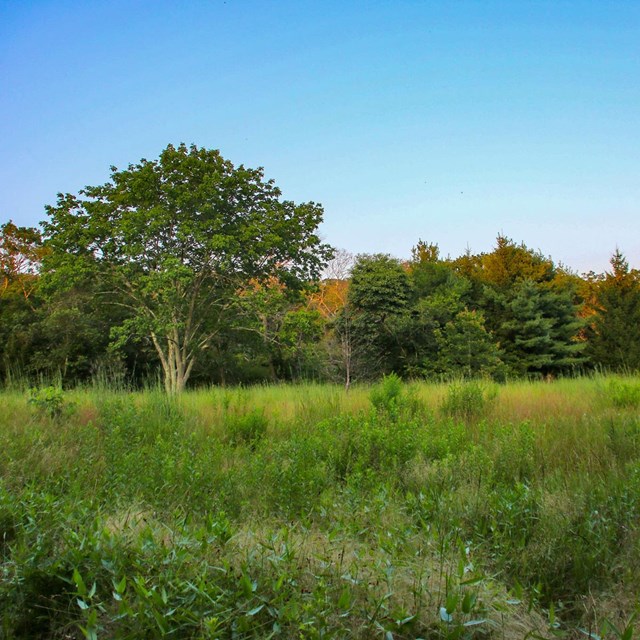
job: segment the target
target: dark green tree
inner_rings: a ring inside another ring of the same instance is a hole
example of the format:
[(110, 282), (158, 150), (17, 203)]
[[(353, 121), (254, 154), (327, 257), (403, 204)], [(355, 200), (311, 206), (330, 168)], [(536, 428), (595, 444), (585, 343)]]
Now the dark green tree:
[(375, 378), (391, 372), (401, 372), (407, 361), (406, 338), (410, 328), (411, 321), (410, 308), (413, 296), (408, 274), (399, 261), (387, 255), (359, 255), (353, 268), (347, 303), (348, 320), (358, 376), (364, 378)]
[(586, 332), (588, 343), (587, 352), (593, 363), (612, 370), (640, 370), (640, 271), (629, 268), (626, 257), (617, 249), (611, 259), (612, 270), (594, 281), (595, 292), (594, 309), (595, 313)]
[(494, 376), (502, 367), (499, 350), (493, 338), (487, 331), (484, 325), (484, 319), (481, 312), (464, 310), (459, 313), (441, 329), (436, 329), (435, 336), (438, 348), (437, 357), (430, 367), (431, 371), (451, 377), (474, 377), (487, 375)]
[(496, 332), (503, 354), (503, 359), (513, 373), (520, 375), (553, 375), (568, 371), (584, 363), (585, 358), (581, 355), (585, 344), (577, 338), (583, 325), (577, 316), (577, 310), (569, 291), (557, 291), (550, 287), (541, 285), (529, 280), (524, 280), (505, 293), (491, 292), (492, 300), (496, 306), (502, 306), (504, 319)]
[(282, 367), (286, 376), (292, 379), (316, 379), (326, 368), (325, 357), (320, 348), (325, 323), (320, 313), (316, 310), (302, 307), (289, 310), (285, 315), (278, 337), (281, 350)]
[(441, 331), (462, 311), (467, 307), (471, 285), (468, 279), (457, 272), (451, 263), (440, 259), (438, 246), (420, 241), (412, 251), (412, 259), (409, 264), (409, 271), (415, 297), (412, 313), (411, 333), (408, 337), (412, 359), (408, 364), (409, 372), (418, 375), (441, 373), (436, 366), (438, 360), (439, 344), (435, 333)]

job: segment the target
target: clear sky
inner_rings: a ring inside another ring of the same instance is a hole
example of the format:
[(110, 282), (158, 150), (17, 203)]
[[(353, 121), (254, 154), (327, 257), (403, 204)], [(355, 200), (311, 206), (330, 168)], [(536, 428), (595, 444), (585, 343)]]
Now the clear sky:
[(44, 205), (55, 201), (57, 192), (76, 192), (86, 184), (101, 184), (109, 178), (109, 168), (156, 157), (168, 143), (186, 142), (217, 149), (233, 163), (264, 167), (289, 200), (321, 202), (325, 207), (324, 240), (353, 252), (384, 252), (405, 258), (419, 238), (439, 244), (444, 255), (490, 250), (499, 231), (579, 271), (607, 269), (609, 256), (618, 245), (633, 266), (640, 267), (640, 1), (507, 0), (395, 1), (215, 0), (199, 1), (52, 1), (0, 0), (0, 219), (33, 226), (45, 218)]

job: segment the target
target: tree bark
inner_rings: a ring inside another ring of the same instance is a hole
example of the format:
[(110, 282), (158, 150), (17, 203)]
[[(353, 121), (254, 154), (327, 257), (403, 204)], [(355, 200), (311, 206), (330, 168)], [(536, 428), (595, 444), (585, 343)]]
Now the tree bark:
[(195, 358), (193, 354), (188, 352), (185, 344), (181, 347), (179, 343), (179, 336), (177, 330), (173, 330), (171, 335), (166, 337), (166, 348), (163, 347), (162, 343), (158, 338), (155, 333), (151, 334), (152, 340), (159, 357), (163, 371), (165, 391), (170, 395), (174, 395), (182, 392), (185, 388), (195, 362)]

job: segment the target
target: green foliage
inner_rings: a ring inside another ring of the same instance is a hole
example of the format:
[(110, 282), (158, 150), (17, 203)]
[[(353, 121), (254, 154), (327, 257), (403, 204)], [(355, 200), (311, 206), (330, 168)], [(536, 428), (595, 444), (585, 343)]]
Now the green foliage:
[(568, 290), (559, 291), (537, 284), (531, 280), (522, 280), (507, 291), (486, 289), (485, 294), (493, 306), (495, 333), (503, 351), (503, 360), (516, 375), (540, 376), (569, 372), (584, 363), (585, 359), (582, 354), (586, 345), (576, 338), (583, 324), (577, 317), (575, 305)]
[(640, 370), (640, 339), (637, 328), (640, 323), (640, 271), (629, 268), (628, 262), (620, 252), (616, 251), (611, 260), (612, 270), (599, 278), (592, 278), (591, 285), (594, 290), (594, 299), (592, 308), (595, 313), (587, 330), (588, 345), (587, 350), (594, 363), (610, 370), (631, 371)]
[(350, 332), (352, 336), (353, 350), (357, 352), (358, 377), (368, 379), (377, 378), (382, 374), (401, 371), (403, 364), (403, 348), (404, 338), (410, 328), (409, 308), (412, 294), (409, 277), (399, 262), (387, 255), (359, 255), (353, 268), (348, 297)]
[(228, 414), (225, 419), (225, 428), (230, 442), (236, 445), (241, 443), (254, 447), (263, 439), (267, 432), (268, 424), (268, 419), (262, 411), (256, 409), (246, 414), (235, 415), (233, 414)]
[(499, 350), (491, 335), (485, 330), (483, 314), (464, 310), (457, 314), (454, 319), (446, 324), (443, 329), (436, 329), (434, 333), (438, 349), (438, 355), (433, 363), (427, 362), (424, 368), (449, 377), (459, 378), (497, 375), (504, 368), (499, 356)]
[(41, 415), (47, 416), (52, 419), (58, 419), (66, 414), (68, 415), (73, 409), (73, 405), (65, 400), (64, 393), (60, 387), (52, 386), (31, 389), (28, 401), (37, 411)]
[[(640, 523), (640, 423), (635, 412), (603, 403), (599, 393), (609, 382), (589, 379), (505, 385), (489, 406), (494, 388), (474, 381), (451, 386), (443, 405), (444, 417), (426, 407), (437, 408), (443, 387), (414, 384), (407, 388), (390, 375), (377, 390), (380, 410), (370, 406), (374, 393), (367, 387), (276, 386), (247, 389), (213, 389), (172, 398), (156, 390), (133, 394), (105, 389), (73, 394), (78, 409), (64, 421), (32, 420), (24, 394), (3, 392), (0, 419), (0, 624), (6, 637), (208, 637), (377, 637), (463, 638), (544, 636), (550, 626), (572, 638), (579, 628), (601, 629), (605, 618), (626, 634), (634, 607), (629, 596), (638, 591)], [(230, 424), (239, 425), (230, 438)]]
[(538, 252), (531, 250), (523, 243), (518, 245), (511, 239), (503, 235), (498, 235), (495, 248), (491, 253), (482, 255), (480, 264), (482, 271), (482, 280), (500, 290), (507, 290), (519, 282), (527, 280), (537, 283), (550, 282), (556, 274), (556, 268), (552, 261)]
[(114, 302), (126, 304), (131, 314), (123, 320), (120, 343), (127, 334), (150, 339), (162, 366), (167, 392), (182, 391), (196, 361), (226, 319), (226, 313), (238, 290), (252, 281), (263, 281), (272, 276), (286, 286), (298, 287), (317, 276), (331, 249), (320, 242), (315, 230), (322, 219), (322, 207), (314, 203), (295, 204), (281, 199), (279, 188), (264, 178), (262, 169), (254, 170), (231, 164), (218, 151), (183, 145), (167, 147), (156, 161), (142, 160), (122, 171), (112, 167), (111, 182), (82, 190), (78, 196), (60, 194), (56, 205), (46, 208), (51, 219), (44, 224), (46, 245), (51, 252), (43, 266), (55, 281), (76, 284), (84, 277), (103, 279), (115, 295)]
[(619, 250), (612, 256), (610, 272), (579, 277), (539, 253), (500, 235), (491, 253), (442, 258), (437, 244), (419, 241), (406, 263), (384, 254), (360, 255), (352, 271), (343, 257), (321, 283), (316, 280), (331, 251), (315, 234), (323, 211), (317, 204), (282, 202), (279, 190), (258, 171), (232, 165), (216, 151), (182, 145), (166, 148), (157, 159), (113, 171), (107, 184), (60, 196), (42, 230), (18, 227), (10, 221), (0, 226), (0, 376), (5, 382), (59, 377), (66, 386), (91, 381), (107, 361), (120, 361), (123, 384), (141, 387), (162, 368), (166, 390), (173, 392), (190, 385), (250, 383), (283, 380), (375, 381), (392, 371), (404, 377), (448, 378), (487, 375), (503, 382), (507, 377), (554, 378), (593, 366), (628, 374), (639, 367), (640, 278)]
[(341, 417), (325, 421), (319, 425), (320, 432), (325, 440), (331, 442), (331, 446), (324, 452), (326, 464), (336, 479), (342, 482), (354, 481), (364, 484), (376, 484), (376, 477), (384, 477), (389, 474), (395, 474), (397, 479), (404, 477), (407, 466), (417, 453), (425, 434), (425, 428), (416, 420), (403, 419), (397, 421), (393, 415), (374, 413), (366, 416), (350, 417)]
[(606, 390), (607, 396), (614, 407), (621, 408), (636, 408), (640, 406), (640, 383), (632, 380), (627, 381), (618, 379), (613, 379), (608, 382)]
[(356, 309), (369, 313), (374, 317), (383, 319), (387, 316), (401, 312), (408, 304), (411, 292), (408, 276), (399, 261), (388, 255), (378, 254), (374, 255), (359, 255), (351, 273), (352, 278), (349, 293), (349, 299)]
[(382, 381), (375, 385), (370, 392), (370, 399), (372, 404), (376, 410), (390, 412), (397, 410), (402, 401), (403, 395), (403, 385), (402, 381), (396, 373), (391, 373), (382, 377)]
[(481, 417), (496, 396), (496, 392), (494, 387), (490, 387), (480, 382), (471, 380), (472, 381), (463, 381), (450, 384), (447, 389), (447, 394), (441, 405), (441, 410), (445, 415), (466, 420), (471, 420)]

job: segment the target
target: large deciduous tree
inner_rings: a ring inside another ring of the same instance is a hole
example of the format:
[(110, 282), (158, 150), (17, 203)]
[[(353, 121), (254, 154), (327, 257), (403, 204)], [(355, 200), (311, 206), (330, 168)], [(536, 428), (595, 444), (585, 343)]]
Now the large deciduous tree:
[(34, 291), (40, 265), (44, 252), (41, 235), (37, 228), (25, 227), (19, 227), (10, 220), (8, 222), (0, 226), (0, 298), (13, 293), (22, 296), (27, 302)]
[(37, 299), (38, 272), (43, 253), (41, 236), (37, 228), (19, 227), (10, 220), (0, 226), (0, 378), (7, 379), (13, 369), (25, 370), (35, 340), (37, 317)]
[(135, 334), (149, 337), (162, 365), (166, 390), (171, 394), (183, 390), (199, 354), (208, 347), (220, 328), (219, 319), (235, 298), (235, 293), (250, 280), (259, 281), (274, 276), (289, 286), (316, 278), (332, 250), (320, 241), (316, 232), (324, 210), (313, 202), (298, 204), (281, 199), (281, 193), (271, 180), (264, 180), (263, 170), (234, 166), (215, 150), (183, 145), (176, 147), (169, 145), (156, 161), (144, 159), (122, 171), (112, 167), (110, 181), (103, 185), (83, 189), (78, 196), (59, 194), (57, 204), (47, 208), (50, 220), (43, 223), (46, 243), (52, 252), (45, 262), (45, 269), (72, 282), (77, 273), (94, 274), (110, 287), (114, 300), (128, 307), (130, 314), (121, 329), (121, 336)]

